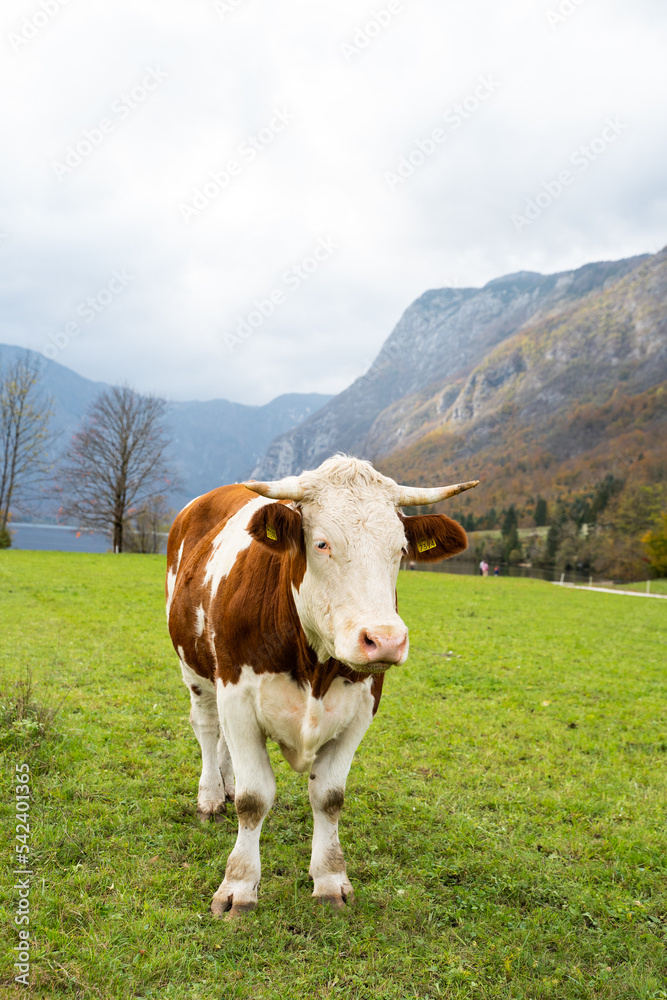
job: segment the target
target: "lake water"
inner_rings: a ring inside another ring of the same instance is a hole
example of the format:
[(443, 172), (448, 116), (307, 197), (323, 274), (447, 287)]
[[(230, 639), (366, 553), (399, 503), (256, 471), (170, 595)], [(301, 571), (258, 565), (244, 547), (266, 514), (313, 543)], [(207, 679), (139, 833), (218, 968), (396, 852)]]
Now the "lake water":
[(75, 527), (69, 526), (19, 523), (15, 522), (10, 524), (10, 529), (12, 536), (12, 548), (24, 550), (59, 551), (95, 553), (104, 553), (111, 550), (111, 545), (107, 536), (96, 532), (81, 531)]

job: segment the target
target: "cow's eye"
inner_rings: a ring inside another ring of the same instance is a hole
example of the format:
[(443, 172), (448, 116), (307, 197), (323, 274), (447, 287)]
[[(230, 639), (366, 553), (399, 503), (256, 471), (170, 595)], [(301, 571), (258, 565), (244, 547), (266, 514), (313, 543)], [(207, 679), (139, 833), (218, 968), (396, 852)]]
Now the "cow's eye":
[(315, 543), (315, 547), (323, 552), (329, 548), (328, 543), (324, 540), (317, 540)]

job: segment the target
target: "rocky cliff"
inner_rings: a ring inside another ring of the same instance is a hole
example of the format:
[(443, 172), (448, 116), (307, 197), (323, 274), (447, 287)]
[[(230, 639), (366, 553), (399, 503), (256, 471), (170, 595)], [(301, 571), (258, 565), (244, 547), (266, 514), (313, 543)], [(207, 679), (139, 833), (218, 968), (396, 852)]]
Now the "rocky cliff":
[(591, 264), (574, 271), (545, 276), (531, 272), (522, 272), (489, 282), (483, 289), (442, 289), (427, 292), (407, 309), (368, 372), (303, 423), (276, 438), (253, 471), (255, 478), (277, 478), (314, 467), (336, 450), (375, 459), (403, 447), (444, 422), (472, 420), (483, 399), (525, 367), (523, 352), (515, 350), (497, 356), (493, 353), (530, 325), (563, 315), (594, 294), (601, 294), (642, 265), (648, 258), (643, 256), (621, 261)]
[(376, 420), (368, 439), (375, 443), (375, 460), (385, 472), (407, 482), (433, 481), (458, 476), (483, 478), (486, 486), (475, 503), (484, 507), (531, 500), (538, 493), (550, 497), (589, 489), (607, 473), (652, 482), (667, 474), (667, 252), (642, 259), (625, 274), (583, 296), (537, 314), (489, 352), (459, 383), (445, 382), (428, 394), (413, 394), (387, 410)]

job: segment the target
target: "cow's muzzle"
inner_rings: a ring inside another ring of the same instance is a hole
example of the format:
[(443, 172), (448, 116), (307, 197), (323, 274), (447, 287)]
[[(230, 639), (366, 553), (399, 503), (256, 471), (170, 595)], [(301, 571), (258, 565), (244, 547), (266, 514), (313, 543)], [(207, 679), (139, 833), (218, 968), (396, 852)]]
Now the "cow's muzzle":
[(389, 666), (405, 662), (408, 650), (408, 631), (406, 627), (377, 627), (362, 629), (358, 638), (357, 649), (359, 656), (360, 663), (371, 666), (375, 669), (381, 669), (382, 665)]

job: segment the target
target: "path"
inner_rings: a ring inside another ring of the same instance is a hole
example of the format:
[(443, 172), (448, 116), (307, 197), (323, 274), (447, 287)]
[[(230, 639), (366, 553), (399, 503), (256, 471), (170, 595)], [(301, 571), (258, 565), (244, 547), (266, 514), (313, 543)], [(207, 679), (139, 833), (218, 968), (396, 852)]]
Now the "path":
[(577, 585), (558, 581), (551, 581), (554, 585), (566, 587), (566, 588), (617, 594), (622, 594), (652, 598), (667, 599), (667, 594), (659, 594), (636, 591), (623, 590), (616, 588), (609, 588), (590, 586)]

